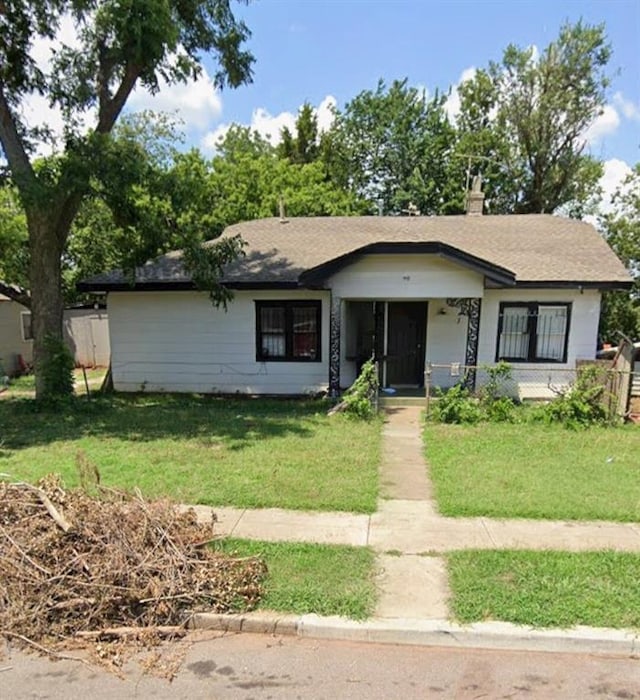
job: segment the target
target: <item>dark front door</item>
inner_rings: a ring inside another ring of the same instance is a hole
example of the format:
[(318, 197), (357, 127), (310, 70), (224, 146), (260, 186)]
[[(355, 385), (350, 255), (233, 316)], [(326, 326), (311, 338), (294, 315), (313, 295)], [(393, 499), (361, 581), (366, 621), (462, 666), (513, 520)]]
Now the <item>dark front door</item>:
[(388, 302), (387, 356), (387, 385), (422, 385), (424, 380), (424, 366), (426, 331), (427, 302)]

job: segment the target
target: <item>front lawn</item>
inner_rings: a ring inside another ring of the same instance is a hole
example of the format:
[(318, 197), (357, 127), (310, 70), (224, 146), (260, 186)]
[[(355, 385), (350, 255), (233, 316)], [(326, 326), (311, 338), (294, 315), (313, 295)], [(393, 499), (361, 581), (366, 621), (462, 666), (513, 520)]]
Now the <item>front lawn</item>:
[(373, 512), (376, 506), (381, 434), (380, 421), (359, 422), (342, 415), (326, 417), (327, 404), (320, 401), (232, 400), (209, 397), (154, 395), (120, 396), (77, 399), (70, 410), (35, 412), (33, 400), (4, 398), (0, 403), (0, 473), (8, 474), (11, 480), (34, 481), (50, 472), (59, 472), (70, 488), (78, 484), (77, 456), (79, 451), (99, 469), (102, 485), (127, 489), (138, 487), (146, 497), (168, 496), (180, 502), (243, 507), (278, 507), (292, 509)]
[(640, 555), (614, 552), (577, 553), (525, 551), (466, 550), (448, 554), (449, 583), (452, 593), (450, 605), (453, 616), (461, 622), (497, 620), (539, 627), (570, 627), (577, 625), (623, 628), (640, 628)]
[(265, 593), (258, 608), (294, 614), (340, 615), (354, 619), (365, 619), (373, 614), (375, 603), (375, 586), (373, 580), (374, 554), (369, 548), (360, 547), (252, 541), (228, 538), (215, 543), (215, 547), (234, 556), (261, 556), (267, 564), (268, 572), (264, 585)]
[(572, 431), (560, 426), (529, 423), (520, 424), (486, 423), (471, 426), (436, 424), (427, 424), (425, 430), (426, 454), (440, 512), (449, 516), (484, 516), (502, 518), (525, 518), (626, 521), (640, 521), (640, 427), (632, 425), (615, 428), (592, 427), (586, 430)]

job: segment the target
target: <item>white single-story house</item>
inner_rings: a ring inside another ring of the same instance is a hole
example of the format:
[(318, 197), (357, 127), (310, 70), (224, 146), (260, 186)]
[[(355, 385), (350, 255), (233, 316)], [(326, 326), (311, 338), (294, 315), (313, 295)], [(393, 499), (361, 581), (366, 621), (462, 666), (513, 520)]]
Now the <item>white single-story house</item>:
[[(576, 360), (595, 358), (601, 290), (630, 288), (629, 274), (596, 230), (587, 223), (549, 215), (467, 216), (341, 217), (254, 220), (229, 227), (223, 236), (240, 236), (246, 243), (246, 255), (225, 269), (222, 281), (235, 295), (227, 310), (214, 308), (205, 292), (198, 291), (183, 267), (180, 251), (163, 255), (138, 269), (132, 282), (120, 271), (106, 273), (81, 282), (80, 290), (107, 293), (114, 384), (115, 390), (298, 395), (328, 391), (336, 393), (352, 384), (363, 361), (374, 353), (380, 363), (383, 386), (414, 387), (422, 385), (426, 363), (481, 365), (504, 359), (520, 367), (575, 367)], [(459, 380), (444, 371), (433, 376), (432, 383), (447, 386)]]
[[(108, 366), (110, 359), (108, 320), (106, 308), (96, 308), (92, 305), (66, 308), (63, 313), (63, 337), (74, 358), (76, 365), (85, 367)], [(0, 376), (17, 374), (26, 366), (31, 366), (33, 359), (33, 339), (31, 325), (31, 313), (28, 308), (0, 294)]]

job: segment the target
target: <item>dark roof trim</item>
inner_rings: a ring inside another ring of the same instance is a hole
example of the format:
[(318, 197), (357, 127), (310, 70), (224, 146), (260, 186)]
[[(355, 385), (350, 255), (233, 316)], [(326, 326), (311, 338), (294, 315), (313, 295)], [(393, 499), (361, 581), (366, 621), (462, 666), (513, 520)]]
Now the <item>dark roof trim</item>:
[(510, 270), (496, 265), (449, 245), (437, 241), (420, 243), (372, 243), (303, 272), (300, 276), (300, 283), (304, 286), (323, 283), (327, 278), (366, 255), (387, 254), (431, 254), (439, 256), (460, 264), (502, 285), (511, 286), (515, 285), (515, 274)]
[[(130, 292), (143, 291), (197, 291), (198, 289), (192, 281), (180, 281), (174, 282), (168, 281), (140, 282), (133, 284), (122, 282), (95, 282), (86, 281), (77, 283), (76, 287), (78, 291), (85, 292), (102, 293), (122, 291)], [(267, 282), (232, 282), (224, 282), (222, 285), (230, 289), (243, 290), (297, 289), (301, 286), (296, 282), (283, 282), (279, 281)]]
[(540, 289), (550, 288), (559, 289), (580, 289), (613, 290), (627, 290), (631, 289), (633, 285), (633, 281), (604, 281), (600, 282), (594, 281), (523, 281), (515, 283), (517, 288)]

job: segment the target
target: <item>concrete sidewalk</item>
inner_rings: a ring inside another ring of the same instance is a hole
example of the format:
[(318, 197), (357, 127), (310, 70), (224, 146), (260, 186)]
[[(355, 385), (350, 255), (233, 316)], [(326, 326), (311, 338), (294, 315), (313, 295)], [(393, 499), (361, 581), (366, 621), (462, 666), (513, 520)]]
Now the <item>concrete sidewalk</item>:
[[(524, 549), (570, 551), (612, 550), (640, 553), (640, 523), (589, 522), (475, 518), (448, 518), (438, 514), (424, 457), (421, 433), (421, 409), (417, 407), (388, 408), (383, 433), (383, 449), (380, 479), (381, 498), (377, 512), (371, 515), (297, 512), (278, 509), (249, 509), (194, 507), (199, 519), (210, 522), (213, 512), (217, 517), (216, 530), (220, 535), (271, 541), (307, 542), (372, 547), (377, 554), (376, 579), (379, 597), (374, 619), (368, 623), (317, 623), (324, 633), (345, 639), (355, 634), (401, 643), (405, 640), (440, 638), (455, 631), (459, 638), (460, 628), (447, 621), (449, 592), (444, 559), (438, 555), (459, 549)], [(508, 626), (500, 628), (500, 639), (510, 634), (527, 648), (528, 640), (550, 640), (552, 648), (564, 637), (569, 645), (576, 632), (553, 632), (548, 636), (533, 635), (525, 628)], [(612, 640), (626, 650), (629, 641), (636, 642), (636, 634), (594, 630), (582, 635), (595, 651), (601, 649)], [(467, 632), (478, 625), (464, 628)], [(253, 632), (254, 623), (247, 623)]]
[(379, 510), (371, 516), (338, 512), (309, 513), (276, 509), (241, 509), (222, 507), (191, 506), (202, 522), (210, 521), (213, 513), (217, 516), (216, 531), (219, 535), (262, 540), (370, 546), (377, 551), (404, 554), (432, 554), (471, 548), (488, 549), (521, 549), (575, 551), (611, 550), (633, 552), (640, 552), (640, 523), (552, 521), (511, 519), (505, 520), (482, 518), (446, 518), (433, 513), (431, 504), (412, 500), (389, 500), (380, 502)]

